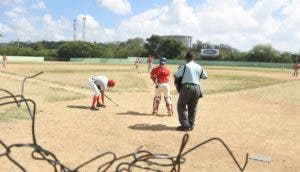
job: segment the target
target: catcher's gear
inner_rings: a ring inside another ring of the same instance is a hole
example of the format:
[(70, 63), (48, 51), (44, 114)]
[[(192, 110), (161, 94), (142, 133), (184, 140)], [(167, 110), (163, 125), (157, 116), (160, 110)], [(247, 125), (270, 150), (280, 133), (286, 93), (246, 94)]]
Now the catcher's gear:
[(166, 58), (164, 57), (160, 57), (159, 64), (162, 65), (166, 64)]
[(168, 111), (168, 114), (171, 115), (173, 114), (173, 107), (171, 101), (171, 97), (164, 97), (166, 103), (166, 107)]
[(155, 96), (153, 100), (153, 114), (157, 114), (160, 102), (161, 98), (161, 96)]

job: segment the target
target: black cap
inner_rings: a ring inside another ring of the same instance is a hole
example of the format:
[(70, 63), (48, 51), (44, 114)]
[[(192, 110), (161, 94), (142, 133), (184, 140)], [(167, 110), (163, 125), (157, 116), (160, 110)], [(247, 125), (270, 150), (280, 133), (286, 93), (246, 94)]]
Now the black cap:
[(186, 58), (191, 59), (193, 59), (193, 57), (192, 53), (189, 52), (186, 54)]

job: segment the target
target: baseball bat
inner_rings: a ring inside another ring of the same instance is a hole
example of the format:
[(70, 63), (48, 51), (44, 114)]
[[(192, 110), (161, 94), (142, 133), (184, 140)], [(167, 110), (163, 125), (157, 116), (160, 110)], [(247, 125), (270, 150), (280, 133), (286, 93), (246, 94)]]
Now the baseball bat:
[(119, 104), (118, 104), (111, 99), (111, 98), (106, 95), (105, 96), (105, 97), (115, 104), (117, 106), (119, 106)]

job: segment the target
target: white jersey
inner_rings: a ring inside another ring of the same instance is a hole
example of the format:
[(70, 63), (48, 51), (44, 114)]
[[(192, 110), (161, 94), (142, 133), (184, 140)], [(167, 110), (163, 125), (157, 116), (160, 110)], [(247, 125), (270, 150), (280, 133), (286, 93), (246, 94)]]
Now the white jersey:
[(107, 77), (103, 76), (95, 76), (91, 77), (91, 78), (96, 85), (100, 87), (100, 90), (105, 90), (107, 89), (108, 81)]

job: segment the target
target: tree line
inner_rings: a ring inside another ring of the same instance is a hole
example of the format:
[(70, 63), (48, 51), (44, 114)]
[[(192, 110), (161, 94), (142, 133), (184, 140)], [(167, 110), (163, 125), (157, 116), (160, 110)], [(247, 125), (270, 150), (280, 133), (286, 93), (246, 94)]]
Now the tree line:
[(208, 43), (204, 43), (198, 40), (193, 44), (191, 48), (185, 47), (182, 42), (170, 38), (166, 39), (157, 35), (153, 35), (145, 40), (139, 38), (129, 39), (123, 42), (100, 43), (94, 42), (72, 41), (49, 41), (27, 42), (18, 42), (2, 43), (0, 46), (0, 54), (5, 54), (19, 56), (43, 56), (47, 60), (54, 60), (67, 61), (71, 58), (126, 58), (131, 56), (136, 57), (145, 57), (152, 54), (155, 57), (163, 56), (169, 59), (183, 59), (185, 54), (189, 51), (193, 53), (198, 59), (203, 60), (234, 61), (277, 62), (280, 63), (290, 63), (300, 59), (298, 55), (288, 52), (281, 52), (275, 49), (270, 44), (262, 44), (256, 45), (247, 52), (243, 52), (231, 47), (231, 46), (225, 44), (217, 45), (217, 47), (220, 51), (220, 55), (212, 58), (208, 57), (202, 57), (200, 53), (203, 47), (207, 48), (214, 45)]

